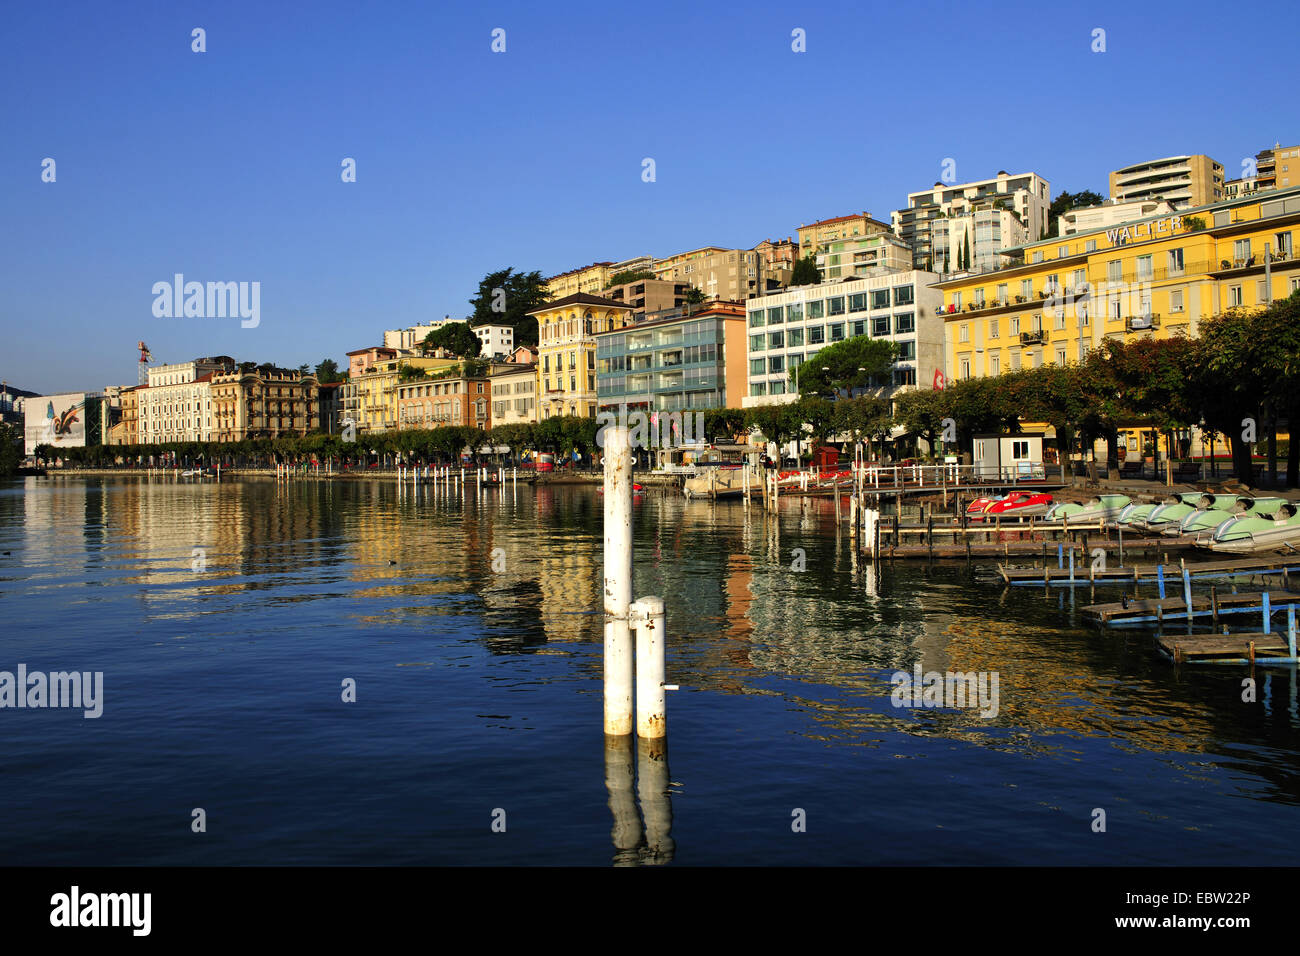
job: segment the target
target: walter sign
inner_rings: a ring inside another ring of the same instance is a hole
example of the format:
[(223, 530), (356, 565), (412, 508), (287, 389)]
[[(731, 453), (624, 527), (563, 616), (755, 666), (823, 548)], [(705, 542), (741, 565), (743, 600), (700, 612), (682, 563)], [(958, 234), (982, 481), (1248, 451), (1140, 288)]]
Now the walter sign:
[(1172, 216), (1145, 222), (1140, 222), (1107, 230), (1106, 234), (1112, 245), (1120, 245), (1133, 242), (1169, 236), (1179, 231), (1183, 222), (1183, 216)]

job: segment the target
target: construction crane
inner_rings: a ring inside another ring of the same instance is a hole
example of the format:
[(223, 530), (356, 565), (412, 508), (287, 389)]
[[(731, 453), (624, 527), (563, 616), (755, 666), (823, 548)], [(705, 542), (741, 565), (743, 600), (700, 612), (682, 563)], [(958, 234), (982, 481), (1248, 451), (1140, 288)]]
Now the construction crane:
[(148, 372), (148, 363), (153, 360), (153, 356), (144, 341), (138, 341), (137, 346), (139, 350), (140, 354), (138, 365), (138, 374), (137, 383), (139, 387), (147, 384)]

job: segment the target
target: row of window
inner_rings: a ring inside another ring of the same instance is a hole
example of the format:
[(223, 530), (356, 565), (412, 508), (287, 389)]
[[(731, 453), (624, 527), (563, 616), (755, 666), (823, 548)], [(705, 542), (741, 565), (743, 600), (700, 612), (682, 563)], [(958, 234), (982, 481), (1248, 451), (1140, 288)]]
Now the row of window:
[(877, 309), (885, 309), (895, 307), (915, 304), (914, 286), (906, 285), (888, 289), (830, 297), (753, 310), (749, 314), (749, 327), (798, 322)]
[[(784, 379), (750, 382), (749, 392), (751, 396), (781, 395), (795, 392), (794, 384)], [(896, 387), (916, 385), (917, 380), (915, 367), (901, 367), (893, 369), (887, 381), (872, 382), (877, 387), (890, 383)]]

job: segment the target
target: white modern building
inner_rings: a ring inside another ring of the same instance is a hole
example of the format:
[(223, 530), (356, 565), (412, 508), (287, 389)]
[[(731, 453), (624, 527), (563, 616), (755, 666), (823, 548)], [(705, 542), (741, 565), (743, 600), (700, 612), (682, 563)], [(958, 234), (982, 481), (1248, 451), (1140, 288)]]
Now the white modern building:
[[(973, 268), (981, 261), (994, 262), (999, 249), (1020, 244), (1013, 241), (1015, 235), (1023, 233), (1022, 242), (1035, 240), (1047, 230), (1050, 202), (1050, 183), (1033, 172), (1015, 175), (1000, 171), (994, 178), (959, 184), (934, 183), (933, 188), (908, 194), (908, 207), (892, 212), (894, 232), (912, 247), (914, 267), (936, 271), (958, 271), (953, 251), (968, 241)], [(1000, 209), (1010, 215), (994, 215)]]
[(454, 322), (468, 322), (468, 318), (452, 319), (449, 315), (440, 320), (434, 320), (425, 324), (418, 324), (402, 329), (384, 331), (383, 344), (386, 348), (410, 351), (417, 350), (429, 333)]
[(471, 328), (479, 339), (481, 344), (480, 356), (487, 358), (495, 358), (499, 356), (508, 356), (514, 350), (514, 329), (508, 325), (485, 324)]
[(1065, 236), (1107, 228), (1149, 217), (1171, 215), (1175, 210), (1168, 201), (1161, 199), (1148, 199), (1123, 202), (1111, 200), (1098, 205), (1075, 208), (1067, 211), (1058, 217), (1058, 236)]
[(748, 331), (747, 350), (747, 394), (742, 400), (743, 407), (790, 402), (796, 400), (798, 368), (813, 360), (821, 348), (859, 335), (897, 343), (900, 354), (888, 380), (877, 384), (883, 395), (915, 386), (932, 387), (935, 373), (944, 367), (944, 323), (939, 313), (943, 294), (930, 286), (941, 278), (932, 271), (908, 270), (884, 275), (828, 282), (758, 297), (746, 303)]
[(139, 441), (144, 444), (184, 441), (210, 441), (215, 428), (210, 385), (214, 373), (231, 369), (235, 366), (234, 360), (226, 355), (185, 362), (149, 367), (147, 385), (137, 389)]

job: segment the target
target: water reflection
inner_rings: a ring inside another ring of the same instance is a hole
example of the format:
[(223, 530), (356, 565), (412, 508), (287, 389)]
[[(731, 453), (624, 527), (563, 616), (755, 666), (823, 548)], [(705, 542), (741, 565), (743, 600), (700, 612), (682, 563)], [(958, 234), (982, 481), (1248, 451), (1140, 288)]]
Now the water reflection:
[(613, 866), (662, 865), (671, 862), (675, 852), (675, 843), (671, 835), (672, 814), (666, 738), (650, 740), (630, 735), (615, 737), (606, 735), (605, 740), (605, 776), (609, 807), (613, 818), (611, 837), (614, 848)]

